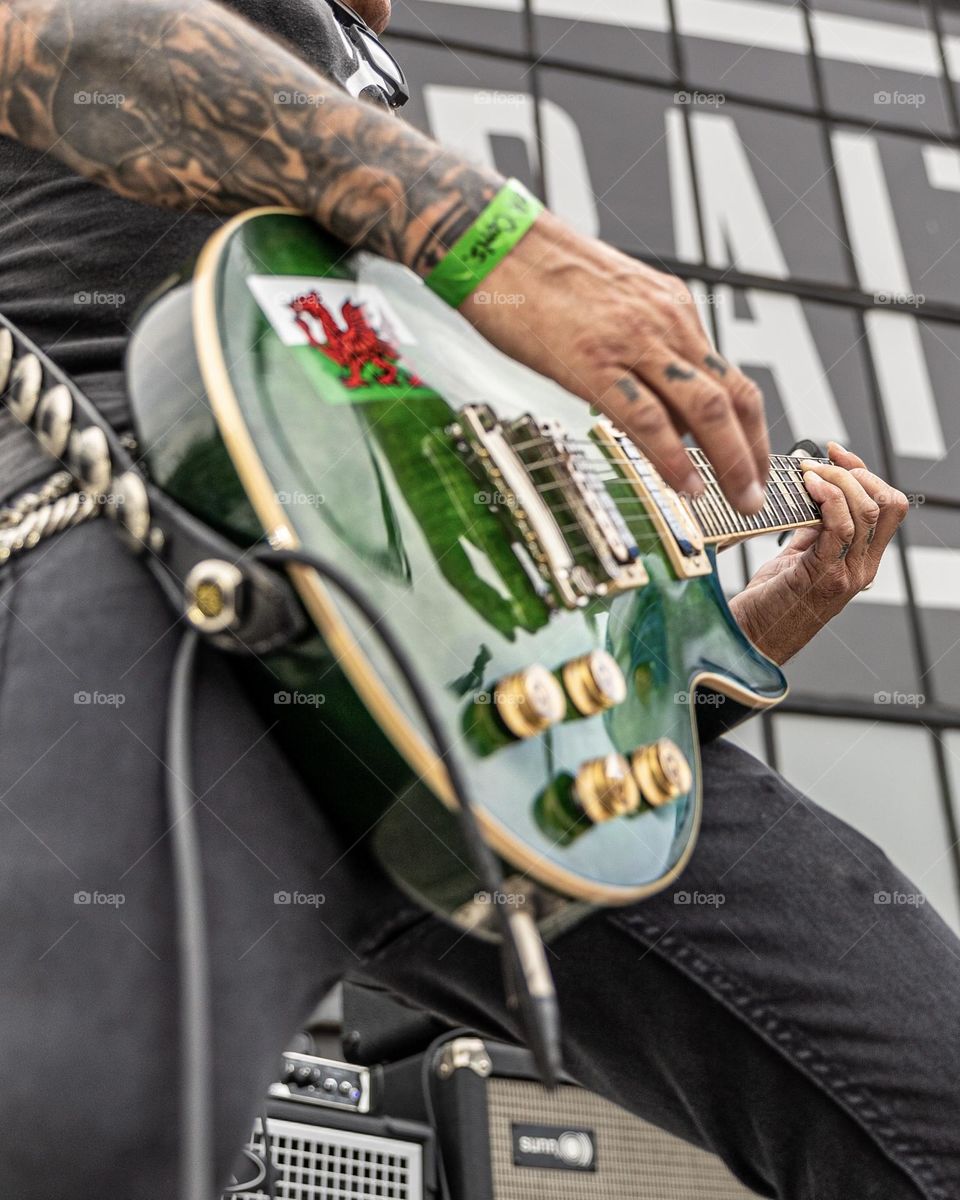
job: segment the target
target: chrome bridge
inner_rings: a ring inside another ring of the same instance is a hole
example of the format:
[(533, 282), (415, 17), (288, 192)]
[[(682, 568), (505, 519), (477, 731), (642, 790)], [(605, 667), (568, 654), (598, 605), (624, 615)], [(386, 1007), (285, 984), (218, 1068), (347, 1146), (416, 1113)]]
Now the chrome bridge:
[(507, 423), (500, 421), (488, 405), (469, 405), (460, 411), (457, 423), (450, 430), (461, 453), (483, 472), (491, 488), (493, 505), (510, 519), (546, 587), (539, 588), (546, 598), (571, 609), (585, 605), (592, 598), (642, 586), (649, 581), (634, 536), (602, 482), (596, 476), (598, 468), (567, 436), (556, 421), (538, 421), (528, 414)]

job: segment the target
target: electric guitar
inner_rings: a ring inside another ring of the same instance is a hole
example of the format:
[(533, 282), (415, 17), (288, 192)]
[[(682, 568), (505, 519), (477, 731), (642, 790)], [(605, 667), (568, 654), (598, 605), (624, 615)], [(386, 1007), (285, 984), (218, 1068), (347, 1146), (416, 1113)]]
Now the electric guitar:
[[(697, 697), (702, 688), (753, 710), (771, 707), (787, 693), (781, 670), (749, 643), (730, 613), (716, 574), (716, 549), (755, 534), (818, 523), (796, 459), (777, 455), (765, 510), (749, 518), (730, 508), (702, 451), (689, 451), (706, 491), (693, 502), (675, 494), (628, 437), (578, 399), (497, 351), (404, 268), (364, 252), (346, 252), (306, 219), (276, 208), (238, 215), (210, 239), (189, 278), (177, 280), (147, 309), (132, 338), (127, 373), (140, 447), (153, 481), (238, 546), (300, 547), (340, 566), (407, 651), (470, 781), (479, 829), (513, 876), (513, 886), (605, 906), (635, 901), (668, 885), (681, 872), (694, 846), (701, 810)], [(402, 887), (440, 911), (471, 921), (477, 891), (446, 770), (425, 733), (404, 679), (363, 615), (308, 566), (288, 568), (312, 627), (310, 637), (262, 662), (262, 690), (300, 770), (350, 837), (364, 837)]]

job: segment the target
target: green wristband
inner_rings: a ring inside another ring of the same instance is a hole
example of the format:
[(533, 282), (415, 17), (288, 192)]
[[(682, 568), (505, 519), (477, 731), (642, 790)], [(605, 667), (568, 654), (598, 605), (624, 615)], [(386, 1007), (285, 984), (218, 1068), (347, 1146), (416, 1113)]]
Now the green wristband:
[(452, 307), (458, 307), (508, 255), (528, 232), (545, 206), (518, 180), (510, 179), (467, 231), (454, 245), (426, 278), (425, 284)]

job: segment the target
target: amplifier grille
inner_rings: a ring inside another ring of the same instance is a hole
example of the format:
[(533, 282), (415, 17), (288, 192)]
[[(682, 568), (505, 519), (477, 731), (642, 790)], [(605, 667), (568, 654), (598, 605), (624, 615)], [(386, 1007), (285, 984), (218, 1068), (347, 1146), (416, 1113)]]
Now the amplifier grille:
[[(274, 1200), (422, 1200), (422, 1150), (419, 1144), (318, 1126), (267, 1118), (275, 1180)], [(256, 1155), (263, 1156), (262, 1124), (257, 1120), (249, 1145)], [(268, 1200), (266, 1192), (256, 1189), (232, 1194), (240, 1200)]]
[[(486, 1088), (490, 1134), (494, 1200), (582, 1200), (593, 1195), (598, 1200), (756, 1200), (756, 1196), (741, 1185), (719, 1159), (664, 1132), (589, 1091), (564, 1085), (551, 1094), (532, 1081), (491, 1077)], [(514, 1166), (512, 1125), (516, 1122), (561, 1127), (568, 1125), (594, 1130), (597, 1142), (597, 1170), (592, 1173)]]

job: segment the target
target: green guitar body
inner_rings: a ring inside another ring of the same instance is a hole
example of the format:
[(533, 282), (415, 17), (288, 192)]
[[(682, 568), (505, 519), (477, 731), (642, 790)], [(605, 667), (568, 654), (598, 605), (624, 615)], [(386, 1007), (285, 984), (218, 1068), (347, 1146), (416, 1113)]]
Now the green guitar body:
[[(127, 371), (141, 451), (154, 482), (243, 549), (264, 542), (302, 546), (350, 575), (408, 651), (467, 777), (482, 829), (510, 874), (574, 901), (610, 905), (640, 899), (675, 880), (693, 848), (700, 820), (701, 788), (696, 713), (699, 682), (755, 708), (774, 704), (786, 693), (784, 677), (744, 636), (730, 613), (715, 573), (680, 579), (649, 518), (624, 506), (649, 582), (572, 607), (550, 604), (482, 478), (457, 446), (457, 414), (467, 405), (489, 405), (502, 420), (529, 413), (558, 420), (572, 437), (587, 442), (598, 420), (585, 403), (498, 352), (404, 268), (363, 252), (347, 252), (306, 219), (276, 210), (259, 210), (231, 221), (207, 246), (193, 275), (172, 286), (146, 311), (132, 341)], [(453, 798), (404, 682), (362, 615), (312, 573), (298, 570), (295, 581), (318, 632), (254, 667), (261, 701), (273, 714), (291, 757), (350, 842), (361, 838), (408, 893), (447, 915), (471, 903), (478, 890)], [(531, 738), (512, 737), (491, 701), (497, 682), (537, 662), (558, 674), (563, 664), (600, 648), (614, 657), (628, 685), (625, 700), (588, 718), (569, 707), (566, 718)], [(693, 785), (672, 803), (593, 823), (576, 806), (570, 788), (584, 762), (633, 751), (665, 736), (675, 741), (692, 767)]]

